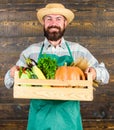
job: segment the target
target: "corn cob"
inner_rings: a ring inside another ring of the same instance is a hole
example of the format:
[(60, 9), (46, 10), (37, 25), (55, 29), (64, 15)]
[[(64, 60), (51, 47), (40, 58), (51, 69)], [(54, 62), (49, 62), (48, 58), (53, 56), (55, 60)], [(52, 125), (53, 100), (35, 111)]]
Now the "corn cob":
[[(39, 79), (46, 79), (46, 78), (40, 69), (36, 66), (36, 65), (32, 67), (32, 71), (38, 78)], [(42, 87), (50, 87), (52, 86), (46, 85), (42, 85)]]
[[(38, 68), (36, 63), (33, 59), (27, 58), (24, 57), (27, 65), (38, 78), (39, 79), (46, 79), (46, 78), (41, 70)], [(52, 86), (46, 85), (42, 85), (42, 87), (50, 87)]]

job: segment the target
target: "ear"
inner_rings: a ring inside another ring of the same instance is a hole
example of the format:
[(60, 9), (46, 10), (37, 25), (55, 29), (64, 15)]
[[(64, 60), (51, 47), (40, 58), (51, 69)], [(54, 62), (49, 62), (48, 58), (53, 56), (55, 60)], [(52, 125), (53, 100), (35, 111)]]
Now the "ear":
[(65, 22), (65, 27), (67, 27), (68, 23), (66, 19)]
[(44, 20), (45, 15), (42, 19), (42, 23), (43, 27), (45, 23), (45, 18)]
[(46, 25), (44, 23), (44, 19), (42, 25), (42, 26)]

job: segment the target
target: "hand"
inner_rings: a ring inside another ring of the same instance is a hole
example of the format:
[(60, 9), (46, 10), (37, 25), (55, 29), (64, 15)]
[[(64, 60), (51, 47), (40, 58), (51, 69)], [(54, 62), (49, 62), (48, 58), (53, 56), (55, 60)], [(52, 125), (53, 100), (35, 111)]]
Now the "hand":
[(88, 67), (85, 71), (86, 74), (91, 73), (92, 75), (92, 79), (95, 80), (96, 78), (96, 74), (97, 76), (96, 71), (93, 67)]
[(19, 70), (19, 66), (15, 66), (17, 65), (13, 66), (10, 70), (10, 75), (13, 79), (14, 78), (15, 72), (15, 71)]

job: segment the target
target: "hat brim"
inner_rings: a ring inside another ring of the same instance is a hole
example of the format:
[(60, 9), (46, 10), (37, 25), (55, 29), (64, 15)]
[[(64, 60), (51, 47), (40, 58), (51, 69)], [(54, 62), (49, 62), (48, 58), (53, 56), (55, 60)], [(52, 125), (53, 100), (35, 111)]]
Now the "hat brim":
[(62, 15), (67, 19), (68, 24), (74, 19), (74, 15), (72, 11), (68, 9), (62, 8), (53, 8), (49, 9), (47, 8), (43, 8), (39, 10), (38, 9), (37, 16), (37, 17), (40, 23), (43, 24), (43, 17), (47, 15), (53, 14), (57, 14)]

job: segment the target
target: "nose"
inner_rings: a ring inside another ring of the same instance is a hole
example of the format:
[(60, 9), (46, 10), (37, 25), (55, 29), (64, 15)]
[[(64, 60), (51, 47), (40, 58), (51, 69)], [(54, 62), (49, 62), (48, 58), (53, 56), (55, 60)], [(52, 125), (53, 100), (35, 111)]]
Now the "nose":
[(52, 19), (50, 23), (52, 25), (57, 25), (57, 20), (56, 19)]

